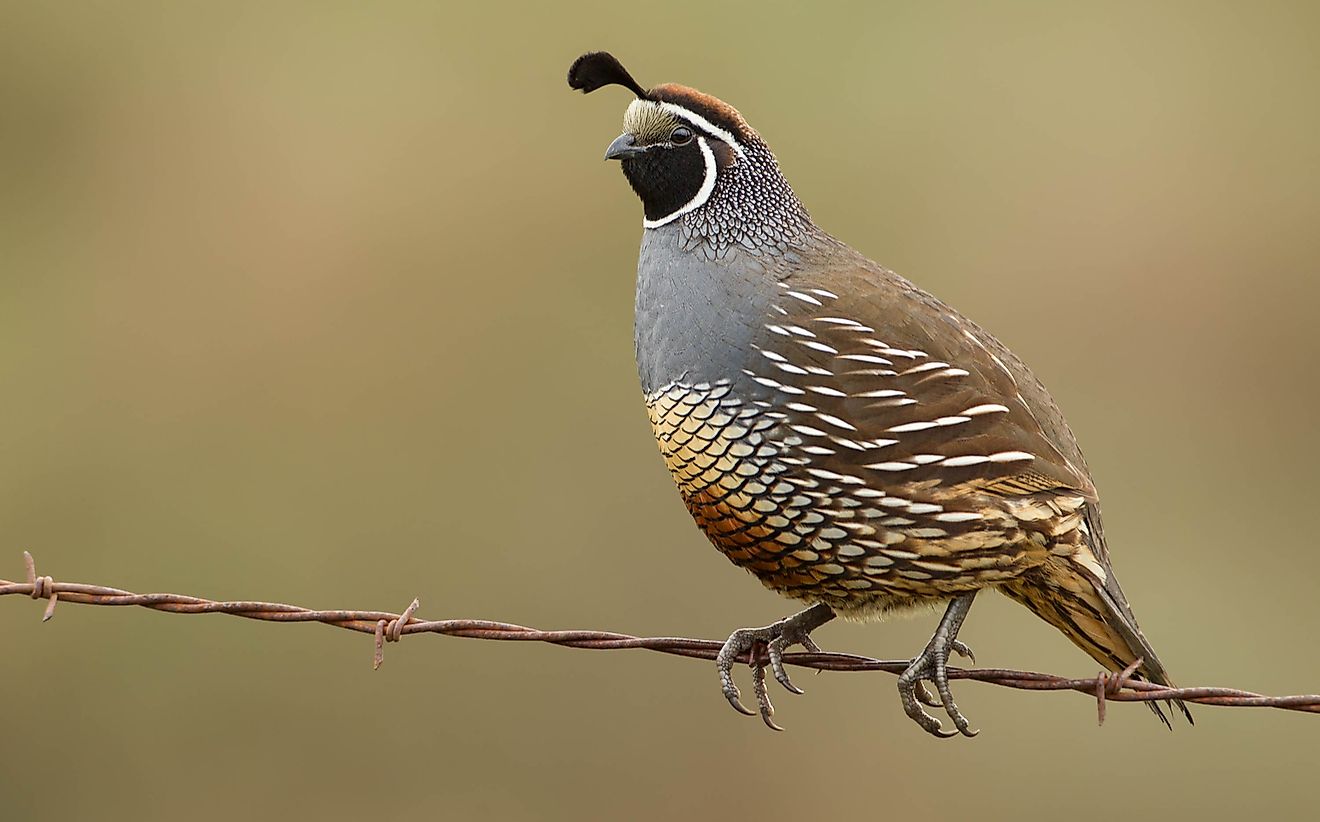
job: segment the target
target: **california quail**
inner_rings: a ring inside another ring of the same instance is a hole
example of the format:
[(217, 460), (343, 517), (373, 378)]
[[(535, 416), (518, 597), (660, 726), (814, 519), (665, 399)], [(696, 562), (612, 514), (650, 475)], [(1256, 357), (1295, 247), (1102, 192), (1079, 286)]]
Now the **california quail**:
[[(662, 455), (692, 516), (718, 550), (777, 592), (811, 606), (767, 627), (734, 631), (717, 660), (724, 694), (744, 714), (730, 668), (743, 653), (766, 660), (779, 683), (795, 693), (781, 656), (793, 644), (817, 651), (809, 632), (837, 616), (868, 618), (915, 606), (949, 603), (936, 633), (898, 681), (905, 712), (931, 734), (953, 736), (920, 705), (942, 706), (961, 734), (975, 735), (952, 699), (945, 667), (950, 653), (971, 654), (956, 636), (978, 591), (995, 587), (1055, 627), (1106, 668), (1118, 672), (1140, 659), (1135, 676), (1168, 685), (1166, 670), (1141, 632), (1110, 565), (1095, 488), (1077, 442), (1052, 397), (1022, 361), (982, 328), (904, 278), (878, 265), (816, 226), (790, 187), (768, 146), (732, 106), (691, 88), (670, 83), (646, 90), (607, 52), (579, 57), (567, 73), (570, 87), (586, 92), (617, 83), (636, 95), (605, 158), (617, 161), (645, 208), (635, 309), (636, 355), (647, 408)], [(753, 665), (756, 693), (763, 721), (775, 728), (762, 665)]]

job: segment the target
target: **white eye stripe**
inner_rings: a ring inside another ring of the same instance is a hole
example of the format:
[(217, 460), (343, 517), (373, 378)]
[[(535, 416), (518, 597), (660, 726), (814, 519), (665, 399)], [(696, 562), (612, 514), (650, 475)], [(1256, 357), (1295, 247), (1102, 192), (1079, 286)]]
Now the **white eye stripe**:
[(746, 155), (744, 149), (731, 133), (724, 129), (718, 127), (700, 115), (675, 103), (661, 102), (657, 104), (663, 111), (687, 120), (699, 129), (706, 132), (713, 137), (727, 143), (739, 157), (745, 159)]
[(706, 137), (698, 135), (697, 142), (704, 159), (705, 169), (705, 174), (702, 185), (694, 196), (689, 202), (670, 214), (655, 220), (643, 219), (644, 228), (651, 229), (662, 227), (681, 216), (698, 208), (706, 202), (714, 191), (718, 173), (715, 157)]

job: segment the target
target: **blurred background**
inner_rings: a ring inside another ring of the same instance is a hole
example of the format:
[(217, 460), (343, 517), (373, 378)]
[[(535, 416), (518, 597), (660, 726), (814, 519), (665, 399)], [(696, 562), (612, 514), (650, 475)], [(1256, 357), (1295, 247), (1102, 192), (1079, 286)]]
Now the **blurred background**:
[[(273, 599), (315, 607), (399, 609), (418, 595), (422, 615), (718, 638), (793, 610), (714, 552), (691, 523), (655, 451), (635, 378), (630, 321), (641, 210), (603, 148), (617, 134), (628, 93), (571, 94), (563, 74), (579, 52), (608, 47), (646, 84), (683, 81), (731, 100), (766, 137), (820, 224), (978, 319), (1033, 365), (1070, 416), (1101, 488), (1116, 567), (1146, 631), (1179, 682), (1294, 694), (1319, 691), (1316, 507), (1320, 183), (1319, 12), (1312, 4), (708, 3), (660, 4), (6, 3), (0, 23), (0, 576), (21, 580), (23, 548), (54, 578), (226, 599)], [(0, 779), (4, 818), (420, 818), (526, 820), (888, 816), (1242, 819), (1311, 817), (1319, 718), (1278, 712), (1204, 708), (1171, 735), (1140, 706), (1115, 705), (1102, 729), (1087, 698), (958, 684), (957, 697), (982, 737), (937, 743), (904, 717), (887, 674), (799, 675), (806, 697), (775, 692), (783, 735), (727, 708), (710, 665), (640, 652), (596, 652), (429, 637), (394, 645), (373, 674), (369, 638), (324, 628), (63, 605), (43, 627), (38, 603), (0, 599), (0, 690), (5, 703)], [(964, 633), (984, 664), (1089, 676), (1097, 666), (1059, 635), (1006, 598), (982, 597)], [(899, 659), (917, 652), (935, 626), (934, 615), (879, 626), (831, 625), (816, 636), (828, 648)]]

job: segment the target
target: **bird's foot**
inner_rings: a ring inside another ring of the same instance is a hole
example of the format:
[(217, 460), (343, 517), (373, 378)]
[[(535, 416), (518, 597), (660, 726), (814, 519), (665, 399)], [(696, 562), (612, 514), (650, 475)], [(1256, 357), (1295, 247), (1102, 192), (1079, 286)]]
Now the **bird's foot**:
[(784, 730), (773, 721), (774, 709), (768, 694), (765, 671), (768, 666), (777, 681), (787, 690), (798, 695), (804, 692), (791, 681), (784, 664), (783, 655), (788, 648), (798, 644), (811, 653), (821, 653), (820, 649), (810, 637), (812, 631), (834, 618), (834, 611), (825, 603), (818, 603), (803, 611), (767, 626), (759, 628), (740, 629), (732, 633), (717, 655), (717, 663), (723, 694), (733, 708), (747, 716), (757, 715), (740, 702), (740, 692), (733, 680), (732, 667), (745, 654), (752, 669), (754, 690), (761, 718), (768, 727), (774, 730)]
[[(915, 697), (924, 705), (938, 708), (943, 707), (943, 703), (938, 696), (930, 691), (924, 680), (919, 679), (914, 682)], [(976, 661), (975, 656), (971, 648), (960, 640), (955, 640), (950, 646), (951, 651), (969, 660), (973, 665)]]
[[(898, 688), (905, 713), (930, 734), (943, 738), (955, 736), (959, 733), (968, 737), (976, 736), (979, 732), (971, 729), (968, 720), (962, 715), (953, 699), (947, 675), (947, 663), (950, 653), (956, 653), (975, 662), (973, 652), (966, 644), (956, 639), (956, 634), (971, 605), (973, 594), (953, 600), (933, 637), (922, 653), (915, 658), (898, 680)], [(954, 723), (958, 732), (944, 731), (940, 721), (923, 710), (922, 703), (931, 707), (942, 707)], [(925, 684), (925, 680), (932, 682), (938, 695), (938, 701)]]

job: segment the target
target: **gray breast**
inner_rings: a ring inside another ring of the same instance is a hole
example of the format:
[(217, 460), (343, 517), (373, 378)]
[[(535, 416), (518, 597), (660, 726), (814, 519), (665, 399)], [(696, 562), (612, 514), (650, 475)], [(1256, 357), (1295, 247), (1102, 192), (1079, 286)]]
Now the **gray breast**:
[(759, 387), (746, 378), (742, 371), (756, 352), (753, 347), (756, 337), (765, 333), (764, 326), (775, 287), (775, 277), (767, 272), (759, 258), (734, 248), (718, 255), (685, 245), (683, 233), (677, 224), (644, 231), (639, 258), (635, 316), (635, 347), (642, 388), (648, 394), (675, 381), (690, 383), (728, 381), (736, 385), (746, 382), (748, 393), (760, 394)]

